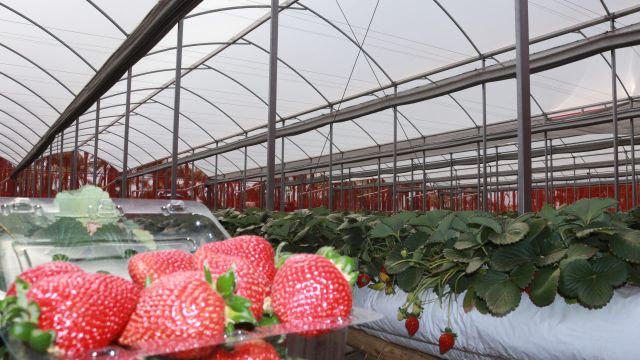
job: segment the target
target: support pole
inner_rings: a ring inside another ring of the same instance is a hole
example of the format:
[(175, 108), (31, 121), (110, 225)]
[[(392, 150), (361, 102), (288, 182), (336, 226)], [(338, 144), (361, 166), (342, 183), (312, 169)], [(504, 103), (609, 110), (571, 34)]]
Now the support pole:
[(477, 199), (476, 209), (479, 210), (481, 209), (481, 166), (480, 153), (481, 155), (480, 148), (480, 142), (476, 142), (477, 148), (477, 191), (476, 195)]
[(93, 185), (97, 185), (97, 171), (98, 149), (99, 133), (100, 111), (100, 99), (98, 99), (96, 103), (96, 115), (94, 133), (94, 141), (93, 164)]
[(499, 185), (499, 159), (498, 148), (496, 145), (495, 149), (496, 163), (495, 171), (496, 179), (496, 201), (497, 209), (496, 213), (500, 213), (501, 199), (501, 197)]
[(544, 195), (545, 203), (548, 204), (549, 202), (549, 186), (548, 188), (549, 181), (549, 177), (548, 179), (549, 174), (548, 159), (548, 140), (547, 133), (545, 130), (544, 135), (544, 156), (545, 178), (544, 189), (545, 193)]
[(532, 191), (531, 150), (531, 129), (530, 96), (529, 57), (529, 37), (528, 14), (528, 0), (515, 0), (516, 36), (516, 68), (517, 90), (517, 108), (518, 120), (517, 131), (518, 135), (517, 139), (518, 147), (518, 211), (520, 214), (531, 211)]
[(126, 198), (128, 194), (127, 189), (128, 156), (129, 136), (130, 107), (131, 93), (131, 88), (132, 70), (130, 67), (127, 72), (126, 93), (125, 113), (124, 136), (123, 157), (122, 166), (121, 189), (121, 197)]
[[(482, 204), (482, 210), (487, 212), (488, 208), (487, 204), (488, 194), (487, 169), (487, 119), (486, 96), (486, 83), (482, 83), (482, 119), (483, 123), (482, 130), (482, 139), (483, 157), (482, 155), (483, 163), (483, 181)], [(486, 61), (484, 58), (482, 61), (482, 67), (484, 70)]]
[(452, 211), (454, 209), (453, 202), (453, 166), (452, 153), (449, 153), (449, 158), (450, 174), (450, 178), (449, 197), (449, 207)]
[(182, 66), (182, 54), (183, 32), (183, 21), (182, 19), (178, 22), (177, 29), (176, 63), (174, 94), (174, 105), (173, 130), (172, 155), (171, 178), (171, 199), (176, 199), (178, 166), (178, 154), (179, 150), (178, 148), (179, 132), (180, 110), (180, 101)]
[[(397, 191), (397, 129), (398, 123), (397, 108), (395, 105), (393, 108), (393, 171), (392, 194), (392, 199), (393, 205), (392, 209), (395, 214), (397, 210), (397, 197), (396, 199)], [(397, 93), (397, 87), (394, 87), (394, 95), (398, 94)]]
[(340, 167), (340, 193), (339, 191), (340, 197), (339, 205), (340, 207), (340, 211), (344, 211), (344, 172), (343, 165), (341, 162)]
[(632, 206), (634, 209), (637, 205), (637, 193), (636, 195), (637, 187), (636, 171), (635, 162), (635, 137), (634, 124), (634, 120), (632, 117), (630, 120), (630, 129), (631, 135), (630, 139), (631, 153), (631, 168), (632, 176), (631, 180), (632, 184)]
[(247, 147), (245, 147), (244, 150), (243, 168), (242, 177), (242, 186), (241, 201), (240, 207), (241, 211), (245, 211), (246, 197), (246, 182), (247, 160)]
[(60, 134), (60, 141), (59, 160), (58, 175), (59, 181), (58, 188), (58, 192), (62, 192), (63, 190), (64, 172), (64, 149), (63, 144), (64, 146), (64, 132), (63, 130)]
[(51, 198), (52, 174), (52, 159), (53, 161), (52, 152), (52, 148), (53, 144), (49, 144), (49, 154), (47, 164), (47, 197)]
[(426, 202), (427, 198), (426, 189), (426, 153), (424, 150), (422, 153), (422, 172), (423, 176), (422, 187), (422, 211), (426, 211)]
[(415, 197), (414, 190), (414, 168), (413, 157), (411, 160), (411, 182), (410, 201), (411, 201), (410, 206), (411, 211), (414, 211), (415, 209), (414, 201)]
[[(283, 212), (285, 211), (285, 193), (286, 189), (285, 185), (286, 185), (285, 162), (285, 137), (281, 137), (281, 173), (280, 180), (281, 178), (280, 185), (280, 211)], [(284, 120), (282, 122), (282, 127), (286, 126)]]
[(381, 159), (377, 157), (377, 193), (378, 211), (382, 211), (382, 207), (381, 188)]
[(310, 169), (309, 172), (309, 177), (308, 196), (308, 209), (312, 209), (313, 207), (313, 184), (314, 176), (313, 169)]
[(329, 210), (333, 210), (334, 197), (333, 190), (333, 122), (329, 126), (329, 183), (328, 192), (329, 190), (328, 199), (328, 206)]
[(215, 164), (214, 174), (214, 178), (213, 187), (212, 192), (213, 190), (212, 198), (213, 196), (213, 209), (217, 211), (218, 199), (218, 155), (215, 155), (214, 166)]
[(554, 184), (554, 175), (553, 154), (553, 139), (549, 139), (549, 146), (550, 178), (550, 200), (551, 204), (555, 207), (555, 203)]
[[(619, 210), (619, 172), (618, 168), (619, 164), (618, 153), (618, 117), (617, 92), (616, 49), (611, 49), (611, 67), (612, 89), (612, 105), (613, 127), (613, 144), (614, 166), (614, 197), (617, 202), (616, 210)], [(615, 30), (615, 24), (613, 18), (610, 23), (611, 32)]]
[[(275, 143), (276, 121), (277, 93), (277, 72), (278, 60), (277, 56), (278, 40), (278, 28), (279, 0), (271, 0), (270, 42), (269, 79), (268, 125), (267, 130), (267, 150), (266, 201), (266, 210), (273, 211), (274, 209), (275, 170)], [(308, 206), (311, 207), (311, 200)]]
[(71, 164), (71, 184), (70, 186), (74, 191), (77, 187), (77, 169), (78, 141), (79, 123), (79, 119), (76, 119), (75, 123), (74, 142), (74, 146), (73, 150), (71, 154), (72, 155)]
[(575, 156), (572, 156), (573, 164), (573, 202), (576, 202), (577, 200), (577, 193), (576, 195), (577, 188), (576, 169), (576, 163)]

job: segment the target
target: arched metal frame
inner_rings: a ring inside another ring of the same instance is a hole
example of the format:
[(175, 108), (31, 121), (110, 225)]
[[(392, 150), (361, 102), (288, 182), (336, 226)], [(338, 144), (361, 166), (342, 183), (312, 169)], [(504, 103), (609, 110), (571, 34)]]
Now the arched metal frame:
[[(370, 61), (374, 63), (378, 68), (388, 79), (391, 83), (393, 85), (394, 89), (397, 88), (397, 84), (392, 80), (384, 70), (376, 61), (376, 60), (369, 56), (359, 43), (356, 36), (355, 40), (351, 38), (343, 31), (338, 27), (333, 24), (322, 16), (301, 3), (294, 1), (290, 1), (287, 6), (283, 6), (278, 10), (280, 11), (284, 9), (292, 9), (291, 5), (297, 2), (301, 6), (298, 8), (294, 8), (297, 10), (302, 10), (311, 12), (319, 18), (327, 22), (334, 28), (351, 41), (354, 45), (358, 46), (365, 55), (368, 63)], [(485, 59), (491, 58), (496, 59), (491, 56), (486, 55), (492, 53), (482, 54), (475, 44), (451, 14), (436, 0), (433, 1), (440, 7), (443, 11), (451, 20), (455, 25), (461, 32), (471, 45), (478, 54), (478, 59), (480, 59), (484, 62)], [(0, 4), (4, 7), (25, 19), (42, 30), (46, 32), (51, 36), (57, 41), (61, 43), (68, 48), (77, 56), (82, 60), (90, 67), (95, 71), (95, 69), (83, 58), (76, 52), (60, 39), (41, 26), (35, 23), (30, 19), (22, 14), (7, 6)], [(613, 60), (610, 64), (605, 57), (601, 54), (602, 57), (605, 61), (612, 71), (612, 79), (614, 92), (615, 92), (616, 82), (620, 83), (628, 98), (632, 100), (625, 86), (617, 74), (615, 70), (615, 50), (612, 50), (612, 54)], [(244, 129), (228, 114), (213, 102), (206, 99), (195, 92), (190, 92), (197, 97), (206, 102), (214, 107), (223, 114), (227, 118), (238, 126), (242, 130), (245, 138), (249, 132), (256, 129)], [(0, 43), (0, 45), (6, 48), (41, 70), (51, 77), (73, 95), (73, 92), (67, 87), (63, 83), (53, 76), (43, 68), (34, 62)], [(325, 97), (318, 90), (314, 85), (294, 68), (290, 66), (282, 60), (277, 59), (299, 76), (317, 92), (318, 92), (328, 104), (328, 106), (332, 108), (334, 104), (333, 104)], [(255, 46), (259, 48), (263, 51), (269, 53), (266, 49), (259, 47), (259, 45), (255, 44), (244, 38), (251, 31), (250, 29), (247, 33), (235, 40), (227, 43), (219, 43), (221, 45), (226, 45), (226, 46), (242, 44), (249, 44)], [(268, 8), (268, 6), (257, 6), (253, 6), (233, 7), (222, 9), (218, 9), (211, 11), (206, 11), (201, 13), (195, 14), (190, 15), (184, 18), (189, 18), (195, 16), (203, 15), (206, 13), (211, 13), (230, 9), (247, 8)], [(96, 8), (99, 12), (119, 29), (125, 36), (127, 35), (121, 27), (101, 9), (97, 6), (90, 0), (87, 0), (89, 4)], [(20, 82), (4, 73), (0, 73), (1, 74), (17, 83), (25, 88), (38, 97), (48, 105), (56, 111), (57, 111), (47, 100), (40, 96)], [(145, 103), (156, 103), (173, 110), (173, 108), (165, 104), (159, 102), (153, 99), (154, 94), (150, 97), (142, 101), (136, 105), (136, 107)], [(609, 11), (606, 4), (604, 0), (600, 0), (601, 3), (607, 15), (607, 17), (611, 19), (612, 27), (613, 29), (613, 22), (616, 16), (616, 14)], [(459, 102), (449, 94), (451, 98), (467, 115), (474, 124), (476, 128), (479, 128), (475, 121)], [(215, 139), (211, 134), (207, 133), (205, 129), (201, 128), (216, 144), (225, 144), (225, 139)], [(614, 108), (613, 112), (614, 122), (615, 124), (617, 117), (617, 101), (614, 101), (613, 104)], [(117, 120), (113, 123), (101, 128), (100, 133), (105, 131), (109, 134), (108, 127), (109, 127), (117, 123), (120, 119), (115, 119)], [(385, 88), (389, 89), (389, 85), (384, 85), (380, 84), (380, 88), (375, 91), (383, 91), (384, 93)], [(311, 158), (303, 149), (294, 142), (289, 139), (292, 143), (298, 147), (310, 160)], [(422, 135), (416, 126), (407, 118), (402, 114), (399, 115), (403, 117)], [(546, 114), (537, 101), (531, 96), (532, 99), (540, 109), (546, 118)], [(199, 44), (191, 44), (183, 45), (182, 47), (194, 46), (207, 45), (207, 43), (201, 43)], [(6, 98), (22, 108), (28, 111), (26, 107), (23, 106), (9, 98), (3, 95)], [(190, 147), (190, 151), (193, 152), (195, 148), (202, 147), (205, 145), (201, 145), (194, 147), (192, 145), (186, 144)], [(617, 128), (616, 124), (615, 129), (614, 143), (618, 141)], [(156, 94), (166, 89), (169, 89), (170, 87), (165, 86), (160, 88), (161, 90), (155, 93)], [(93, 136), (89, 136), (89, 137), (84, 143), (78, 147), (80, 147), (93, 138)], [(195, 123), (193, 120), (177, 112), (179, 115)], [(330, 152), (332, 152), (334, 144), (332, 140), (331, 143)], [(380, 147), (380, 145), (376, 142), (375, 138), (371, 137), (375, 144)], [(33, 112), (29, 111), (31, 114), (43, 122), (40, 118), (36, 116)], [(425, 80), (431, 81), (428, 77), (428, 75), (424, 75)], [(188, 72), (196, 68), (185, 68)], [(280, 118), (280, 121), (284, 122), (288, 118)], [(219, 44), (217, 43), (208, 43), (208, 45), (214, 45)], [(183, 73), (178, 74), (182, 77), (187, 74)], [(355, 119), (350, 121), (357, 125)], [(582, 32), (578, 30), (582, 36), (586, 38)], [(343, 101), (350, 100), (348, 99), (342, 99), (340, 103)], [(408, 141), (409, 140), (407, 135), (405, 130), (405, 138), (406, 136)], [(246, 41), (244, 43), (238, 42), (240, 40)], [(172, 49), (163, 49), (162, 51), (167, 51)], [(144, 134), (144, 133), (136, 129), (137, 132)], [(483, 108), (485, 100), (483, 95)], [(314, 111), (318, 109), (311, 109), (308, 111)], [(614, 100), (617, 100), (617, 98), (614, 94)], [(616, 159), (618, 151), (615, 151)], [(218, 169), (215, 165), (216, 172), (217, 174)], [(571, 154), (574, 158), (575, 161), (575, 154)], [(136, 91), (142, 91), (142, 89), (137, 89)], [(14, 118), (16, 120), (22, 124), (21, 121)], [(246, 147), (245, 145), (245, 158), (246, 156)], [(395, 175), (396, 175), (394, 170), (394, 182), (395, 180)], [(366, 133), (367, 133), (365, 129), (361, 129)], [(373, 72), (375, 76), (375, 72), (372, 67)], [(483, 112), (486, 112), (486, 109), (483, 109)], [(396, 116), (399, 114), (396, 110)], [(635, 152), (632, 152), (632, 155), (635, 155)], [(115, 96), (113, 93), (110, 97)], [(284, 160), (280, 161), (285, 165), (284, 164)], [(254, 29), (260, 25), (259, 23)], [(486, 144), (486, 140), (482, 141)], [(613, 146), (617, 148), (617, 144)], [(482, 157), (486, 158), (486, 154)], [(411, 161), (413, 165), (413, 157)], [(451, 169), (453, 172), (453, 164)], [(255, 160), (256, 165), (259, 165)], [(617, 170), (616, 173), (616, 180), (617, 178)], [(151, 71), (146, 73), (152, 73)], [(115, 134), (118, 136), (122, 137), (122, 136)], [(141, 148), (145, 152), (147, 151)], [(395, 166), (395, 160), (394, 162), (394, 168)], [(616, 164), (615, 164), (617, 169), (617, 162)], [(368, 65), (371, 67), (371, 64)], [(181, 88), (184, 90), (184, 87)], [(635, 162), (632, 163), (635, 165)], [(313, 129), (317, 131), (317, 129)], [(96, 130), (96, 134), (98, 133)], [(150, 154), (147, 152), (149, 156)], [(404, 131), (403, 127), (402, 130)], [(424, 159), (423, 164), (424, 166)], [(635, 195), (634, 200), (635, 202)], [(546, 149), (546, 143), (545, 146)], [(246, 162), (245, 165), (246, 168)], [(635, 175), (634, 178), (635, 181)]]

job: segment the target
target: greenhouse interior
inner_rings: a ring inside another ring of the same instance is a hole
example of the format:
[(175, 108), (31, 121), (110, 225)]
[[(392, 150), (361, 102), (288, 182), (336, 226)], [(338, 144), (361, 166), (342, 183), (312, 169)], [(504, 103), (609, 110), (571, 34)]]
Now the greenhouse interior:
[(640, 2), (629, 0), (332, 0), (66, 0), (0, 0), (0, 360), (100, 358), (133, 359), (637, 359), (636, 328), (640, 318), (640, 219), (634, 119), (640, 116)]

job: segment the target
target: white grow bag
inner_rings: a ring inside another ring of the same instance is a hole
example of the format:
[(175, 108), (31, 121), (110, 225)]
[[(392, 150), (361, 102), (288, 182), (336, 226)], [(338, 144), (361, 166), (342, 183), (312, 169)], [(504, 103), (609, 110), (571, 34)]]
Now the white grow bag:
[[(610, 303), (601, 309), (589, 310), (578, 304), (569, 305), (558, 295), (552, 305), (542, 308), (535, 306), (524, 293), (517, 309), (503, 317), (484, 315), (475, 310), (465, 314), (462, 305), (464, 293), (451, 303), (451, 327), (458, 335), (454, 349), (443, 355), (439, 354), (438, 339), (442, 331), (447, 325), (447, 303), (433, 302), (425, 305), (418, 332), (414, 337), (409, 337), (402, 321), (397, 320), (397, 310), (406, 300), (406, 293), (398, 289), (396, 295), (389, 295), (366, 288), (354, 289), (354, 305), (379, 313), (385, 317), (381, 320), (358, 326), (368, 333), (388, 341), (429, 354), (449, 359), (471, 360), (476, 359), (542, 359), (546, 360), (597, 359), (617, 360), (628, 359), (640, 359), (640, 287), (626, 287), (616, 290)], [(423, 300), (435, 299), (434, 293), (426, 293)]]

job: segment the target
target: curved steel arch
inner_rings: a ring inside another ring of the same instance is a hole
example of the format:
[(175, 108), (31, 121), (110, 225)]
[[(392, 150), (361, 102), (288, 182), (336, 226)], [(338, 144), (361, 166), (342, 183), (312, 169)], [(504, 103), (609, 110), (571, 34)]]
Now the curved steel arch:
[(17, 101), (0, 92), (0, 96), (1, 96), (10, 101), (21, 108), (26, 111), (37, 119), (43, 124), (48, 127), (48, 124), (41, 118), (29, 109)]
[(91, 5), (107, 19), (126, 37), (130, 36), (129, 35), (114, 19), (110, 17), (107, 13), (91, 0), (85, 0)]
[[(171, 130), (159, 122), (145, 115), (135, 111), (131, 112), (131, 113), (141, 117), (161, 127), (171, 134)], [(191, 150), (195, 149), (188, 143), (179, 135), (178, 134), (178, 139), (184, 143), (190, 150)], [(205, 159), (204, 161), (207, 162), (212, 165), (209, 161)], [(118, 115), (113, 116), (116, 117), (120, 115)], [(171, 154), (171, 151), (169, 151), (169, 154)], [(131, 129), (131, 124), (130, 127)]]
[[(241, 126), (238, 122), (227, 113), (218, 106), (213, 103), (199, 94), (193, 91), (182, 86), (181, 89), (186, 91), (192, 94), (214, 107), (228, 118), (242, 130), (247, 135), (247, 130)], [(297, 147), (309, 158), (311, 157), (297, 144), (293, 141), (289, 139), (289, 141)], [(247, 156), (259, 166), (260, 166), (251, 156)], [(264, 148), (267, 147), (263, 144), (259, 144)]]
[[(220, 45), (247, 45), (242, 43), (216, 42), (204, 42), (202, 43), (183, 44), (180, 48), (195, 47), (201, 46)], [(155, 55), (159, 53), (175, 50), (177, 49), (177, 45), (172, 47), (168, 47), (150, 52), (145, 55), (145, 58), (149, 56)]]
[[(19, 156), (22, 157), (21, 155), (14, 150), (11, 146), (7, 146), (7, 144), (1, 141), (0, 140), (0, 145), (4, 146), (4, 148), (9, 149), (11, 149), (14, 153), (14, 154)], [(14, 165), (19, 162), (17, 159), (7, 153), (3, 151), (1, 151), (4, 155), (14, 161)]]
[(98, 70), (95, 68), (83, 57), (70, 46), (54, 34), (38, 23), (31, 19), (25, 15), (3, 3), (0, 3), (0, 7), (1, 6), (7, 9), (17, 15), (30, 22), (30, 23), (46, 33), (64, 46), (68, 49), (80, 59), (95, 72)]
[[(24, 147), (12, 138), (2, 132), (0, 132), (0, 136), (1, 135), (8, 140), (14, 144), (27, 153), (28, 153), (29, 150)], [(12, 147), (11, 150), (14, 150)]]
[[(0, 112), (10, 117), (26, 128), (32, 132), (37, 136), (39, 136), (37, 132), (36, 132), (16, 117), (13, 115), (2, 109), (0, 109)], [(13, 129), (12, 129), (2, 122), (0, 122), (3, 126), (11, 130), (26, 141), (29, 145), (33, 146), (34, 145), (32, 142), (19, 132), (18, 132)]]
[(357, 47), (358, 47), (363, 54), (371, 60), (392, 84), (396, 83), (381, 66), (361, 45), (329, 20), (314, 10), (298, 1), (299, 5), (303, 7), (307, 11), (309, 11), (332, 27), (338, 31)]
[(71, 95), (76, 96), (76, 94), (56, 77), (55, 76), (25, 55), (9, 46), (6, 45), (0, 42), (0, 46), (10, 51), (33, 65), (43, 72), (55, 81), (71, 94)]
[(56, 112), (56, 113), (61, 114), (61, 112), (45, 99), (40, 95), (29, 87), (23, 84), (23, 83), (9, 75), (1, 71), (0, 70), (0, 74), (6, 77), (25, 88), (26, 89), (34, 95), (44, 102)]

